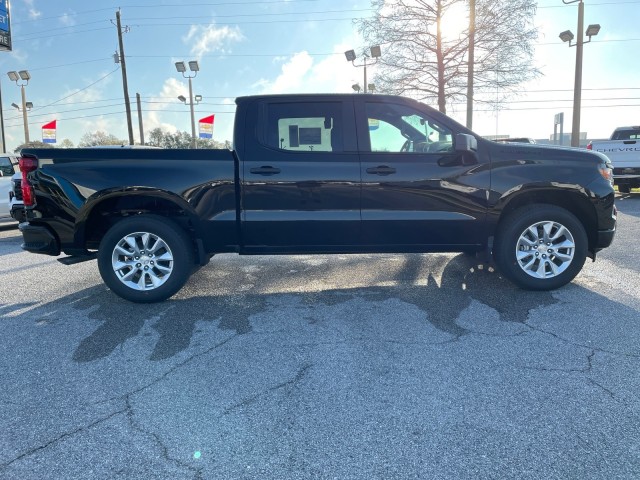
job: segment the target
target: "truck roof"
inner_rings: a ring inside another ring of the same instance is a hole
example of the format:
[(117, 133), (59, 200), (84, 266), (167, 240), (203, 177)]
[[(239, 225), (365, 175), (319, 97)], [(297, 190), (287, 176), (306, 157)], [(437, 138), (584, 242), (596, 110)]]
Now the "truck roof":
[[(325, 100), (351, 98), (361, 98), (363, 94), (355, 93), (298, 93), (296, 94), (271, 94), (255, 95), (241, 96), (236, 98), (236, 104), (254, 100), (266, 100), (270, 99), (289, 100), (314, 99), (321, 99)], [(420, 103), (419, 101), (409, 98), (395, 95), (381, 94), (370, 94), (369, 97), (378, 100), (389, 100), (398, 101), (398, 100), (411, 103)]]

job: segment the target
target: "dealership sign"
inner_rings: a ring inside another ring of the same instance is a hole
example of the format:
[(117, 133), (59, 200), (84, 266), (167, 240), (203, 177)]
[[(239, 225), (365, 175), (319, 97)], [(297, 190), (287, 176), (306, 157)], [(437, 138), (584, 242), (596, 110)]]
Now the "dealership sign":
[(10, 24), (10, 9), (9, 0), (0, 0), (0, 51), (12, 51)]

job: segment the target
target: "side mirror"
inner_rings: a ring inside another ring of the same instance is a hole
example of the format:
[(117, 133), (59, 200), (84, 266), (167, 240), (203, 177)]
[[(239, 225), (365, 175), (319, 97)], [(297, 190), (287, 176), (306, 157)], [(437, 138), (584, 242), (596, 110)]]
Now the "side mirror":
[(456, 134), (455, 141), (455, 151), (460, 152), (473, 152), (477, 151), (477, 140), (474, 136), (467, 134), (460, 133)]

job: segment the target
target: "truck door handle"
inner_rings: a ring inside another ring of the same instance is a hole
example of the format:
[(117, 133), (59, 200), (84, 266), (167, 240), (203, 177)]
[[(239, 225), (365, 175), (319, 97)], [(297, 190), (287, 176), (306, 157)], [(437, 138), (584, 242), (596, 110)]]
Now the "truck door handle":
[(267, 176), (277, 174), (281, 172), (282, 171), (278, 168), (270, 166), (263, 166), (256, 168), (252, 168), (250, 169), (250, 173), (254, 174), (263, 175)]
[(366, 171), (367, 173), (372, 174), (384, 176), (389, 175), (396, 173), (396, 169), (385, 165), (381, 165), (381, 166), (371, 168), (367, 168)]

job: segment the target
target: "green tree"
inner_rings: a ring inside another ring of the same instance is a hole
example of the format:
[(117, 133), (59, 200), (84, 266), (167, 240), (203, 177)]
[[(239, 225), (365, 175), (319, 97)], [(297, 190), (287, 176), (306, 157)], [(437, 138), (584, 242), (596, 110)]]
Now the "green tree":
[(72, 141), (66, 138), (62, 140), (57, 147), (60, 148), (74, 148), (74, 145)]
[(93, 133), (86, 133), (82, 136), (78, 145), (80, 147), (88, 147), (104, 145), (119, 145), (128, 144), (128, 141), (124, 140), (118, 138), (112, 134), (108, 134), (105, 132), (97, 131)]
[(27, 143), (24, 143), (20, 145), (14, 149), (14, 153), (19, 153), (22, 149), (27, 148), (52, 148), (52, 144), (47, 144), (40, 141), (31, 141)]
[[(191, 148), (191, 135), (187, 132), (180, 132), (170, 133), (165, 131), (160, 128), (155, 128), (149, 132), (146, 145), (159, 147), (167, 149), (187, 149)], [(231, 145), (229, 141), (220, 142), (210, 139), (197, 139), (197, 149), (230, 149)]]

